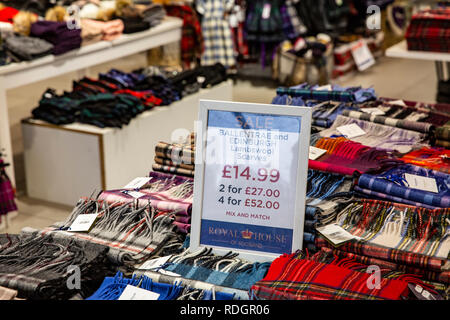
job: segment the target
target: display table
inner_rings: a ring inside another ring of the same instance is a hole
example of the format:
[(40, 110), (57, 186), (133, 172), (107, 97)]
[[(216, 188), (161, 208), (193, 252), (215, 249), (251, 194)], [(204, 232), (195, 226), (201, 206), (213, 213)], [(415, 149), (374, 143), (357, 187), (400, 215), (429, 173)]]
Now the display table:
[(8, 115), (8, 108), (6, 94), (7, 90), (65, 74), (71, 72), (82, 70), (99, 64), (121, 58), (174, 42), (179, 41), (181, 37), (182, 20), (174, 17), (166, 17), (161, 24), (148, 30), (132, 34), (125, 34), (113, 41), (103, 41), (74, 50), (59, 56), (47, 56), (28, 62), (15, 63), (0, 67), (0, 148), (4, 148), (5, 157), (5, 161), (11, 164), (6, 170), (13, 184), (15, 183), (13, 156), (10, 133), (10, 127)]
[[(436, 65), (437, 76), (439, 80), (445, 80), (449, 78), (450, 74), (450, 54), (448, 53), (433, 52), (419, 51), (409, 51), (407, 48), (407, 41), (403, 39), (403, 41), (387, 49), (385, 53), (387, 57), (398, 58), (425, 60), (434, 61)], [(445, 75), (445, 70), (446, 72), (447, 75)]]
[(209, 89), (203, 89), (168, 106), (154, 108), (139, 115), (121, 129), (109, 128), (102, 129), (94, 126), (76, 123), (62, 126), (55, 126), (39, 120), (28, 119), (22, 120), (22, 127), (24, 143), (25, 172), (27, 184), (27, 193), (29, 197), (67, 205), (73, 206), (79, 198), (101, 190), (121, 188), (136, 177), (147, 176), (154, 162), (156, 144), (160, 141), (170, 142), (174, 131), (178, 129), (184, 129), (187, 134), (194, 129), (194, 123), (198, 118), (198, 111), (199, 99), (204, 99), (232, 101), (232, 81), (229, 80)]

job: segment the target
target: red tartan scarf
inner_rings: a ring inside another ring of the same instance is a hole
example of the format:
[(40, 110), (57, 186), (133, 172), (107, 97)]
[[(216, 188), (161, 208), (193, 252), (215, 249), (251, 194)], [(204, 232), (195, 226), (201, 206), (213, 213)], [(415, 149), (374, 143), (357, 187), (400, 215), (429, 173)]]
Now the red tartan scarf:
[(425, 286), (421, 280), (409, 275), (401, 275), (396, 278), (381, 278), (379, 287), (370, 286), (371, 281), (371, 274), (360, 271), (356, 271), (368, 267), (351, 259), (336, 259), (330, 263), (319, 262), (314, 257), (308, 258), (298, 258), (298, 252), (289, 255), (285, 254), (274, 260), (265, 278), (252, 285), (252, 294), (259, 299), (274, 300), (288, 299), (293, 300), (398, 300), (408, 295), (408, 283), (416, 283)]

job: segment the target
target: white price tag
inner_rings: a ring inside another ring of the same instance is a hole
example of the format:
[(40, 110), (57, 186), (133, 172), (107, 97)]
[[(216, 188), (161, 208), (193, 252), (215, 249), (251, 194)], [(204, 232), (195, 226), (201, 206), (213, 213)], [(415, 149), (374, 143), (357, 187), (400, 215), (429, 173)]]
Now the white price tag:
[(352, 46), (351, 51), (353, 57), (359, 71), (363, 71), (375, 64), (375, 60), (367, 45), (365, 41), (361, 40), (359, 40), (356, 44)]
[(154, 259), (149, 260), (143, 263), (139, 268), (139, 269), (144, 270), (151, 270), (159, 267), (163, 265), (170, 259), (171, 255), (167, 256)]
[(315, 160), (317, 159), (327, 152), (327, 150), (322, 149), (314, 147), (315, 146), (310, 146), (309, 151), (309, 159), (311, 160)]
[(134, 189), (139, 188), (146, 184), (150, 179), (150, 177), (138, 177), (136, 178), (127, 184), (127, 185), (122, 188), (126, 189)]
[(410, 188), (437, 193), (439, 192), (437, 186), (435, 178), (425, 177), (422, 176), (406, 173), (405, 172), (404, 177), (408, 184)]
[(262, 16), (263, 19), (268, 19), (270, 16), (271, 8), (271, 4), (265, 4), (263, 9)]
[(147, 290), (137, 287), (129, 285), (128, 284), (118, 299), (119, 300), (156, 300), (159, 298), (160, 294)]
[(378, 108), (374, 107), (375, 108), (362, 108), (361, 111), (367, 113), (374, 115), (383, 115), (386, 113), (384, 112)]
[(335, 245), (338, 245), (351, 240), (354, 239), (360, 239), (360, 238), (351, 234), (337, 224), (330, 224), (323, 227), (316, 228), (318, 229), (316, 230), (320, 233)]
[(403, 100), (397, 100), (393, 101), (389, 101), (386, 103), (394, 105), (399, 105), (404, 107), (408, 107), (407, 106)]
[(236, 14), (231, 14), (229, 17), (229, 23), (231, 28), (237, 28), (239, 23), (238, 18)]
[(98, 215), (97, 213), (95, 214), (82, 214), (77, 217), (69, 228), (68, 231), (72, 231), (76, 232), (81, 231), (88, 231), (91, 227), (95, 221)]
[(322, 86), (316, 88), (315, 90), (324, 91), (332, 91), (332, 85), (330, 84)]
[(338, 127), (337, 126), (337, 131), (338, 131), (347, 138), (349, 139), (353, 138), (366, 134), (366, 132), (361, 129), (357, 124), (353, 123), (351, 124)]

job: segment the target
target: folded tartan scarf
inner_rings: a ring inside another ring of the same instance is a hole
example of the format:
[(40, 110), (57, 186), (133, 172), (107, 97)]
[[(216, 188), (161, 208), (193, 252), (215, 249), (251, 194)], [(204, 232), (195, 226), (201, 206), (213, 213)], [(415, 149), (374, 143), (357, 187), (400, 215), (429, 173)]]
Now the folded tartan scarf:
[[(105, 202), (90, 199), (86, 200), (81, 199), (77, 204), (66, 221), (54, 224), (50, 227), (42, 230), (40, 234), (49, 234), (58, 239), (76, 239), (83, 242), (100, 244), (109, 247), (108, 257), (112, 263), (119, 265), (134, 265), (142, 260), (159, 254), (169, 247), (179, 245), (183, 240), (181, 235), (177, 233), (173, 224), (174, 218), (172, 214), (156, 211), (148, 206), (135, 209), (130, 203), (109, 204)], [(70, 232), (69, 228), (78, 215), (98, 213), (97, 220), (88, 232)], [(23, 232), (29, 232), (26, 227)]]
[(360, 143), (352, 141), (342, 137), (336, 138), (321, 137), (315, 136), (313, 140), (318, 138), (315, 142), (311, 140), (311, 145), (321, 149), (327, 150), (327, 153), (321, 156), (317, 160), (308, 160), (308, 168), (313, 169), (327, 171), (350, 176), (356, 171), (360, 173), (368, 172), (368, 170), (386, 168), (402, 163), (395, 158), (391, 151), (365, 146)]
[(233, 295), (228, 293), (220, 292), (215, 292), (213, 293), (209, 290), (196, 289), (182, 284), (182, 283), (173, 284), (159, 283), (152, 280), (144, 275), (139, 276), (133, 275), (131, 279), (124, 278), (122, 273), (118, 272), (114, 277), (106, 277), (101, 285), (95, 293), (85, 300), (118, 300), (127, 286), (129, 285), (153, 292), (159, 294), (159, 297), (155, 300), (233, 300)]
[(194, 177), (194, 170), (191, 170), (179, 167), (167, 165), (162, 165), (156, 163), (152, 165), (152, 169), (155, 171), (161, 172), (170, 173), (178, 175), (190, 177)]
[[(323, 246), (320, 249), (320, 251), (329, 253), (334, 255), (342, 259), (346, 258), (355, 260), (360, 263), (364, 264), (368, 266), (373, 265), (379, 266), (381, 270), (388, 270), (394, 272), (402, 272), (410, 274), (414, 274), (419, 276), (425, 281), (431, 281), (436, 287), (439, 283), (446, 284), (450, 284), (450, 271), (436, 272), (412, 266), (408, 264), (402, 264), (395, 262), (372, 257), (353, 253), (341, 250), (341, 247), (336, 248), (329, 244), (328, 243), (329, 247)], [(319, 242), (323, 241), (321, 239)]]
[(123, 189), (111, 190), (103, 191), (99, 196), (99, 200), (103, 200), (109, 203), (120, 202), (136, 202), (136, 206), (147, 206), (150, 200), (150, 206), (161, 211), (168, 211), (174, 214), (184, 216), (190, 216), (191, 212), (193, 195), (193, 178), (179, 176), (171, 174), (156, 172), (149, 172), (150, 179), (148, 183), (137, 190), (144, 195), (137, 199), (126, 192), (133, 190)]
[(412, 151), (400, 158), (403, 162), (418, 166), (443, 172), (449, 174), (450, 172), (450, 150), (441, 148), (434, 148), (424, 147), (419, 150)]
[[(102, 245), (81, 241), (74, 238), (61, 238), (50, 235), (41, 235), (37, 233), (13, 235), (4, 234), (0, 235), (0, 285), (18, 291), (19, 298), (38, 299), (67, 299), (77, 294), (87, 296), (96, 290), (91, 287), (97, 287), (103, 277), (109, 274), (110, 266), (107, 259), (108, 248)], [(81, 289), (69, 289), (67, 283), (71, 274), (68, 266), (76, 266), (80, 268), (81, 282)]]
[(195, 252), (187, 250), (180, 254), (172, 256), (167, 263), (160, 267), (161, 269), (173, 272), (184, 278), (207, 282), (215, 285), (243, 290), (249, 290), (253, 283), (263, 278), (269, 267), (270, 263), (251, 263), (245, 260), (239, 258), (237, 253), (230, 252), (222, 256), (211, 254), (212, 249), (203, 248)]
[(381, 277), (379, 289), (375, 286), (372, 290), (368, 285), (370, 274), (363, 271), (368, 267), (350, 259), (340, 259), (336, 258), (330, 262), (320, 262), (321, 252), (310, 258), (305, 256), (300, 250), (292, 254), (285, 254), (274, 260), (265, 278), (251, 286), (252, 295), (259, 299), (272, 300), (393, 300), (399, 300), (408, 296), (408, 283), (418, 283), (426, 287), (423, 282), (413, 276), (405, 275), (386, 277)]
[(343, 116), (348, 116), (348, 117), (367, 121), (381, 124), (400, 128), (419, 132), (423, 133), (427, 133), (434, 129), (433, 125), (429, 123), (413, 121), (397, 119), (384, 116), (380, 115), (375, 115), (363, 112), (348, 110), (344, 110), (342, 113)]
[(191, 148), (187, 146), (176, 144), (172, 144), (160, 141), (155, 147), (155, 153), (157, 157), (170, 159), (173, 163), (195, 164), (195, 151)]
[(176, 163), (172, 161), (172, 160), (168, 158), (164, 158), (156, 156), (155, 156), (154, 160), (156, 164), (167, 166), (168, 166), (185, 169), (192, 171), (196, 170), (195, 169), (195, 165), (193, 164)]
[(406, 153), (411, 151), (415, 147), (420, 147), (426, 136), (421, 133), (409, 130), (402, 129), (361, 120), (339, 115), (336, 119), (331, 128), (321, 131), (315, 135), (323, 137), (343, 136), (337, 129), (338, 127), (346, 125), (355, 124), (359, 126), (366, 134), (351, 138), (352, 141), (358, 142), (366, 146), (397, 151), (401, 153)]
[[(356, 191), (370, 190), (379, 194), (384, 194), (399, 199), (399, 202), (410, 204), (416, 203), (420, 206), (426, 206), (431, 208), (436, 207), (445, 208), (450, 206), (450, 175), (445, 173), (408, 164), (404, 164), (380, 173), (363, 174), (358, 179), (357, 187), (354, 187)], [(431, 178), (433, 178), (436, 182), (438, 193), (418, 189), (410, 188), (404, 178), (405, 173)]]
[(450, 141), (450, 121), (444, 125), (444, 126), (436, 128), (435, 135), (438, 140), (441, 140)]
[(444, 259), (448, 259), (450, 255), (450, 208), (433, 210), (390, 202), (369, 200), (362, 200), (351, 204), (339, 213), (336, 220), (336, 223), (353, 235), (360, 237), (363, 242), (408, 252)]

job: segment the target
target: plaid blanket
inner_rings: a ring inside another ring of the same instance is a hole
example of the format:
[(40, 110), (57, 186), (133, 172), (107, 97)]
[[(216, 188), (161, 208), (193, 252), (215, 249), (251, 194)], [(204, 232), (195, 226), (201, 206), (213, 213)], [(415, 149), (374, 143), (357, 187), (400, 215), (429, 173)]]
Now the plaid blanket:
[[(399, 198), (433, 207), (439, 207), (443, 208), (450, 207), (450, 175), (445, 173), (408, 164), (405, 164), (388, 170), (380, 174), (364, 174), (359, 177), (358, 182), (358, 186), (362, 189), (370, 190)], [(403, 177), (405, 173), (432, 178), (437, 182), (438, 193), (416, 189), (408, 187)]]
[(339, 115), (331, 127), (311, 136), (328, 137), (343, 135), (337, 130), (338, 127), (346, 125), (355, 124), (359, 126), (365, 133), (364, 135), (353, 137), (351, 140), (362, 144), (366, 146), (390, 150), (395, 150), (401, 153), (405, 153), (410, 152), (413, 148), (417, 148), (423, 146), (423, 142), (426, 138), (425, 134), (417, 132), (375, 123)]
[[(93, 293), (92, 286), (96, 286), (101, 278), (109, 274), (109, 266), (106, 256), (109, 248), (97, 244), (80, 241), (74, 238), (64, 239), (48, 235), (41, 235), (37, 233), (32, 234), (14, 235), (0, 234), (0, 286), (19, 291), (17, 297), (31, 299), (68, 299), (77, 294), (85, 296)], [(79, 266), (82, 284), (81, 289), (69, 289), (67, 285), (70, 274), (69, 265)]]
[(445, 173), (450, 174), (450, 150), (439, 148), (432, 148), (424, 147), (419, 150), (412, 151), (400, 158), (403, 162), (433, 170), (440, 171)]
[(274, 260), (271, 265), (266, 277), (251, 287), (252, 294), (259, 299), (272, 300), (393, 300), (399, 300), (408, 295), (408, 283), (422, 283), (421, 281), (412, 277), (402, 276), (395, 278), (388, 278), (382, 277), (379, 288), (375, 287), (371, 289), (367, 284), (371, 274), (355, 270), (366, 267), (353, 260), (347, 259), (336, 259), (330, 263), (324, 263), (316, 261), (315, 257), (307, 258), (297, 252), (292, 254), (285, 254)]
[[(167, 247), (182, 243), (182, 239), (173, 224), (173, 215), (165, 212), (158, 212), (148, 207), (134, 208), (129, 203), (110, 205), (103, 201), (89, 200), (80, 200), (66, 221), (57, 223), (38, 232), (44, 235), (50, 234), (57, 239), (76, 239), (84, 243), (94, 243), (109, 247), (108, 256), (109, 260), (118, 265), (140, 263), (142, 259), (157, 255)], [(67, 231), (74, 221), (80, 214), (98, 213), (97, 219), (93, 227), (86, 233)], [(23, 232), (32, 233), (37, 231), (26, 227)]]
[(404, 120), (387, 117), (379, 115), (373, 115), (368, 113), (348, 110), (344, 110), (342, 113), (343, 116), (349, 116), (347, 117), (363, 120), (381, 124), (400, 128), (419, 132), (423, 133), (427, 133), (434, 129), (433, 125), (429, 123), (413, 121)]

